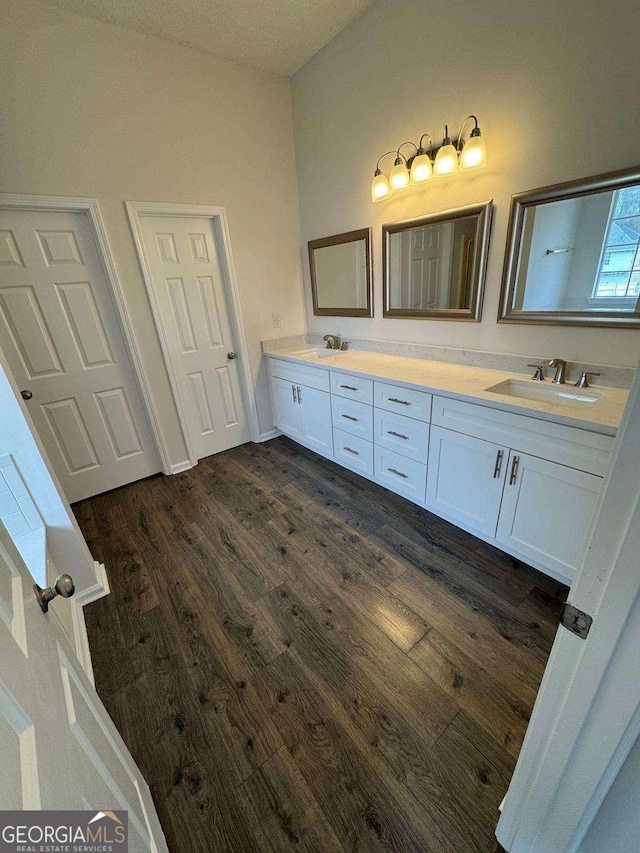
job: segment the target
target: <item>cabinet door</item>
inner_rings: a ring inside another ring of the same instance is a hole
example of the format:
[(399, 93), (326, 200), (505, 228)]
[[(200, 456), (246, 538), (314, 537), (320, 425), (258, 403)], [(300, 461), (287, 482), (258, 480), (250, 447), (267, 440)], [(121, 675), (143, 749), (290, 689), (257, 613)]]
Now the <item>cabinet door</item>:
[(600, 477), (534, 457), (511, 451), (497, 534), (498, 541), (514, 549), (525, 557), (529, 557), (571, 580), (580, 560), (602, 482)]
[(286, 434), (295, 438), (302, 438), (302, 422), (301, 407), (297, 401), (297, 387), (289, 381), (276, 377), (271, 377), (271, 384), (275, 424)]
[(325, 455), (333, 456), (333, 437), (331, 407), (331, 398), (329, 393), (312, 388), (297, 386), (297, 393), (302, 415), (302, 438), (306, 444)]
[(432, 426), (429, 448), (429, 462), (427, 478), (427, 504), (440, 514), (459, 521), (489, 536), (495, 536), (500, 504), (507, 465), (508, 449), (487, 441), (451, 431), (437, 426)]

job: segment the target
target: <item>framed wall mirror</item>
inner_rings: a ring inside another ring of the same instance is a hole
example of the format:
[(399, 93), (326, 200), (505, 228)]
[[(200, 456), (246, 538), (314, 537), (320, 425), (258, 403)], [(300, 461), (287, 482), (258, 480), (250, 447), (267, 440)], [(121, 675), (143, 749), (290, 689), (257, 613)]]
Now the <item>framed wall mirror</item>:
[(512, 196), (500, 308), (498, 322), (589, 326), (632, 327), (640, 325), (640, 168), (562, 184)]
[(361, 229), (308, 242), (310, 272), (314, 315), (329, 316), (368, 317), (373, 316), (372, 303), (372, 278), (371, 233), (370, 229)]
[(480, 321), (491, 223), (492, 201), (438, 213), (424, 217), (383, 225), (383, 239), (384, 316), (397, 318)]

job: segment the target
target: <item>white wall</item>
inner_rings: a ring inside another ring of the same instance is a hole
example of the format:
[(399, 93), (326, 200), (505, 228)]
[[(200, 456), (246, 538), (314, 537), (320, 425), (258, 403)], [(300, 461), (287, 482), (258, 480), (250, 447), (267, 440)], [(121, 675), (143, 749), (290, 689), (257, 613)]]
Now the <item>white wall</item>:
[[(289, 85), (286, 79), (93, 20), (32, 0), (0, 0), (0, 104), (1, 124), (0, 191), (96, 197), (100, 204), (146, 368), (152, 377), (153, 395), (167, 435), (173, 464), (186, 459), (186, 452), (123, 205), (123, 199), (221, 205), (226, 207), (257, 396), (261, 430), (273, 427), (265, 368), (261, 366), (260, 339), (301, 333), (305, 326), (300, 280), (299, 227)], [(271, 312), (281, 313), (282, 328), (274, 333)]]
[[(468, 0), (463, 5), (446, 0), (378, 0), (312, 59), (291, 79), (303, 246), (307, 240), (366, 226), (374, 228), (375, 318), (313, 318), (307, 294), (310, 332), (336, 331), (348, 339), (350, 335), (561, 357), (571, 360), (635, 365), (640, 357), (640, 333), (635, 330), (603, 330), (496, 324), (510, 197), (512, 193), (640, 164), (637, 141), (640, 130), (640, 113), (632, 108), (637, 100), (637, 33), (640, 26), (640, 5), (634, 0), (620, 0), (612, 6), (599, 0), (559, 4), (554, 0), (527, 3), (522, 0)], [(481, 201), (494, 198), (495, 210), (482, 324), (382, 319), (381, 224)], [(477, 113), (488, 148), (489, 166), (474, 174), (453, 176), (374, 205), (370, 199), (370, 183), (378, 156), (408, 139), (416, 141), (421, 133), (441, 134), (446, 121), (455, 136), (466, 114)]]
[(578, 849), (578, 853), (634, 853), (640, 849), (640, 739), (638, 739), (629, 753)]

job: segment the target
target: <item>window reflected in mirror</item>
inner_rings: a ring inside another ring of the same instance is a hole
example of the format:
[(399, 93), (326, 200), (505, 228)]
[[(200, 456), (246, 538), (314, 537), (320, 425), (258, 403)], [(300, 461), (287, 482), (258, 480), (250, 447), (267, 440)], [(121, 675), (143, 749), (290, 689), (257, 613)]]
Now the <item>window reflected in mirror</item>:
[(484, 205), (444, 212), (427, 217), (383, 226), (384, 273), (385, 281), (385, 316), (406, 318), (479, 320), (490, 223), (491, 202)]
[(500, 319), (504, 321), (573, 323), (577, 324), (636, 325), (640, 319), (640, 175), (634, 172), (594, 179), (514, 197), (503, 287), (503, 304)]
[(308, 242), (309, 258), (314, 314), (330, 316), (372, 316), (371, 285), (371, 262), (370, 229), (363, 229)]

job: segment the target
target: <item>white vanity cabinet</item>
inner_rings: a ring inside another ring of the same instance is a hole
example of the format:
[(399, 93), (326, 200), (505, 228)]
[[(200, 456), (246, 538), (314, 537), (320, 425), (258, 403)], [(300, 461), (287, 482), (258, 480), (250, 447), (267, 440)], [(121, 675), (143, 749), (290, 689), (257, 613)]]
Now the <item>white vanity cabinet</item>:
[(304, 366), (299, 369), (297, 365), (277, 360), (270, 360), (270, 377), (275, 421), (277, 426), (284, 433), (326, 456), (333, 457), (333, 433), (328, 374), (324, 371)]
[(583, 551), (614, 440), (613, 436), (552, 421), (541, 414), (521, 414), (451, 396), (447, 397), (392, 382), (270, 357), (269, 366), (276, 424), (286, 435), (503, 549), (508, 553), (564, 581), (571, 581)]
[(451, 520), (460, 522), (469, 528), (491, 537), (495, 536), (500, 508), (509, 452), (509, 448), (489, 441), (432, 425), (431, 432), (427, 481), (427, 502), (430, 508)]
[(577, 568), (589, 529), (602, 483), (602, 478), (542, 459), (512, 451), (509, 457), (496, 538), (499, 543), (517, 552), (537, 564), (542, 564), (565, 577), (571, 577)]

